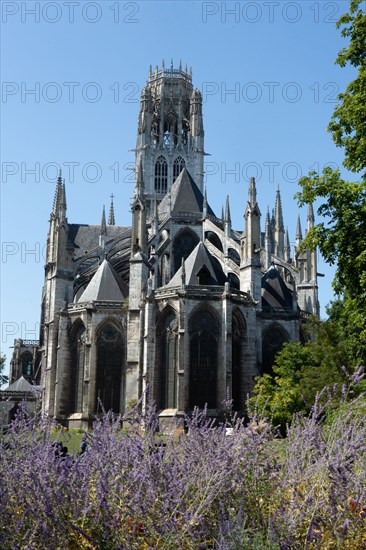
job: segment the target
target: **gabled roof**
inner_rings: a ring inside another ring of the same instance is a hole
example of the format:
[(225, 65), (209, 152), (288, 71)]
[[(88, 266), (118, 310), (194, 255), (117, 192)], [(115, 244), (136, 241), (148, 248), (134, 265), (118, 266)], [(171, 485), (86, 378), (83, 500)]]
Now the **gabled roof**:
[(293, 302), (292, 293), (286, 285), (281, 276), (279, 271), (272, 265), (262, 278), (261, 287), (262, 285), (262, 307), (267, 308), (272, 308), (276, 310), (284, 310), (288, 311), (293, 309)]
[[(218, 285), (223, 286), (228, 280), (222, 269), (220, 263), (211, 254), (203, 243), (199, 242), (195, 248), (185, 261), (184, 267), (185, 271), (185, 284), (190, 285), (199, 285), (199, 275), (201, 270), (203, 269), (207, 270), (208, 285)], [(180, 286), (182, 282), (182, 266), (176, 273), (167, 285), (169, 287)]]
[(95, 301), (123, 301), (127, 295), (127, 291), (124, 286), (122, 281), (116, 272), (106, 259), (104, 259), (79, 299), (77, 303)]
[(39, 386), (35, 386), (31, 384), (22, 376), (12, 384), (7, 387), (4, 391), (7, 392), (29, 392), (34, 394), (36, 392), (40, 390)]
[[(173, 184), (170, 191), (170, 197), (168, 193), (160, 203), (158, 209), (160, 214), (167, 214), (170, 210), (172, 215), (176, 215), (182, 213), (203, 214), (203, 209), (204, 197), (186, 168), (184, 168), (179, 175)], [(214, 216), (214, 213), (208, 204), (207, 207), (207, 214)]]

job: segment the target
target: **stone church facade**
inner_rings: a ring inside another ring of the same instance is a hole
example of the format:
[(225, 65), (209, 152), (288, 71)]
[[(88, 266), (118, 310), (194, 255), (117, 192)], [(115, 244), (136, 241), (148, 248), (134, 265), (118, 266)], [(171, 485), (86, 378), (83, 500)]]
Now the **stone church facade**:
[[(108, 220), (104, 211), (100, 226), (68, 223), (65, 181), (58, 177), (49, 228), (42, 303), (40, 341), (37, 350), (37, 366), (43, 391), (43, 409), (69, 427), (85, 426), (104, 409), (122, 413), (141, 398), (156, 402), (162, 424), (174, 422), (195, 407), (207, 405), (209, 414), (219, 416), (223, 401), (233, 399), (234, 409), (243, 412), (246, 394), (251, 392), (256, 375), (271, 371), (275, 354), (285, 342), (303, 340), (303, 325), (310, 314), (318, 314), (316, 252), (298, 250), (303, 236), (299, 220), (296, 233), (296, 248), (291, 252), (288, 233), (284, 228), (280, 191), (276, 193), (274, 212), (265, 214), (262, 224), (254, 177), (250, 179), (247, 200), (243, 199), (244, 227), (237, 230), (232, 227), (228, 198), (221, 215), (217, 217), (208, 203), (204, 183), (204, 136), (201, 93), (192, 86), (191, 71), (163, 67), (150, 70), (146, 87), (142, 90), (135, 155), (135, 187), (132, 205), (132, 227), (116, 226), (112, 199)], [(11, 367), (11, 383), (21, 372), (22, 350), (18, 348)], [(308, 228), (315, 222), (311, 207), (308, 213)]]

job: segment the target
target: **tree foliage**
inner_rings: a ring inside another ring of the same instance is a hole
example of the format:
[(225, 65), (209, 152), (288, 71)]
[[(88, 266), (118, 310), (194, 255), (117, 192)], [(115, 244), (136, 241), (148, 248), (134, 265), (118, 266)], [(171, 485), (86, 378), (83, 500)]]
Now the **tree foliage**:
[(340, 102), (337, 106), (328, 128), (336, 145), (344, 147), (345, 155), (344, 165), (352, 171), (361, 173), (363, 180), (359, 182), (350, 182), (342, 179), (339, 170), (324, 169), (321, 176), (313, 172), (299, 181), (302, 190), (296, 196), (300, 205), (312, 203), (317, 199), (323, 200), (317, 211), (322, 220), (310, 230), (305, 239), (303, 245), (314, 249), (317, 245), (326, 262), (337, 266), (333, 287), (337, 295), (345, 297), (344, 306), (354, 326), (354, 335), (359, 327), (359, 341), (363, 347), (366, 343), (366, 165), (366, 13), (360, 8), (362, 4), (360, 0), (351, 0), (349, 13), (343, 14), (337, 24), (338, 28), (343, 27), (342, 36), (349, 39), (349, 45), (340, 51), (336, 62), (342, 67), (350, 64), (358, 70), (357, 78), (349, 84), (345, 92), (339, 95)]
[[(309, 340), (304, 345), (298, 342), (286, 343), (276, 357), (272, 375), (266, 374), (257, 378), (254, 391), (255, 395), (251, 402), (273, 419), (274, 424), (279, 425), (284, 433), (286, 424), (290, 422), (294, 413), (310, 413), (317, 395), (326, 387), (332, 387), (335, 395), (333, 406), (337, 404), (337, 397), (342, 398), (342, 385), (347, 382), (348, 374), (356, 371), (359, 364), (364, 364), (366, 360), (366, 344), (362, 345), (360, 341), (360, 327), (354, 323), (347, 306), (348, 300), (340, 299), (331, 303), (326, 310), (329, 316), (326, 322), (314, 317), (308, 327)], [(366, 383), (362, 381), (357, 386), (357, 392), (366, 391)]]
[(337, 264), (336, 276), (333, 285), (337, 294), (342, 294), (346, 291), (351, 298), (365, 298), (366, 286), (366, 182), (359, 182), (351, 183), (342, 179), (339, 171), (326, 167), (321, 176), (313, 172), (302, 178), (299, 183), (303, 190), (295, 195), (301, 205), (312, 203), (317, 198), (325, 199), (316, 211), (322, 220), (309, 231), (305, 239), (305, 244), (313, 249), (318, 246), (323, 257), (330, 265)]
[(340, 102), (336, 107), (328, 129), (332, 134), (335, 145), (345, 147), (345, 156), (344, 165), (353, 172), (361, 172), (364, 180), (366, 179), (366, 99), (366, 13), (359, 7), (364, 3), (359, 0), (351, 0), (349, 13), (344, 14), (337, 23), (338, 28), (342, 27), (342, 36), (349, 39), (349, 45), (339, 52), (336, 63), (342, 67), (349, 64), (358, 69), (358, 74), (356, 79), (349, 83), (345, 92), (339, 95)]

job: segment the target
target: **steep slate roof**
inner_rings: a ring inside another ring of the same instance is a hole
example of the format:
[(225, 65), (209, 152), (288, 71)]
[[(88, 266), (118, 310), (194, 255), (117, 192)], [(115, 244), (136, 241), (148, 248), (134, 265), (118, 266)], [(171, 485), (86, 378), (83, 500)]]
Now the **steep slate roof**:
[(31, 384), (22, 376), (12, 384), (7, 387), (4, 391), (7, 392), (25, 392), (34, 393), (41, 388), (39, 386), (35, 386)]
[[(180, 213), (202, 214), (203, 208), (204, 197), (186, 168), (184, 168), (179, 175), (171, 187), (170, 194), (165, 195), (158, 208), (159, 214), (167, 214), (169, 210), (169, 200), (170, 202), (171, 214), (176, 215)], [(214, 216), (214, 213), (209, 205), (207, 205), (207, 214)]]
[(286, 285), (277, 269), (273, 266), (272, 265), (262, 278), (262, 307), (267, 308), (273, 308), (277, 310), (292, 310), (293, 308), (292, 294)]
[[(76, 260), (83, 257), (86, 251), (90, 252), (99, 246), (99, 237), (101, 233), (101, 225), (71, 224), (69, 224), (69, 239), (75, 248), (75, 258)], [(111, 240), (116, 238), (130, 228), (121, 226), (107, 226), (107, 243)]]
[[(209, 273), (210, 277), (208, 284), (211, 285), (218, 285), (223, 286), (228, 280), (222, 269), (220, 264), (211, 254), (203, 243), (199, 242), (195, 248), (185, 261), (184, 267), (185, 269), (185, 284), (190, 285), (199, 285), (199, 279), (198, 275), (202, 267), (206, 267)], [(181, 267), (166, 286), (171, 287), (180, 286), (182, 282), (182, 267)]]
[(122, 281), (116, 272), (106, 259), (103, 261), (92, 278), (88, 285), (80, 297), (77, 303), (93, 301), (123, 301), (127, 295), (127, 291), (124, 286)]

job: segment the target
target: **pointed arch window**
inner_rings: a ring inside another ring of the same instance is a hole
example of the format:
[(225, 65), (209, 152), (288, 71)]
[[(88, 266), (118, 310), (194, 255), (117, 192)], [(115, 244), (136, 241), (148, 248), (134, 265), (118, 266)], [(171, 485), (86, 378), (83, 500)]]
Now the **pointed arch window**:
[(177, 178), (178, 176), (185, 167), (185, 160), (180, 156), (179, 156), (174, 160), (173, 167), (173, 183)]
[(123, 368), (124, 364), (123, 343), (122, 333), (111, 323), (109, 323), (104, 326), (97, 339), (97, 366), (96, 411), (101, 413), (101, 406), (107, 411), (111, 410), (116, 413), (119, 413), (121, 408), (121, 395)]
[(161, 155), (158, 158), (155, 164), (155, 179), (154, 184), (155, 192), (160, 193), (167, 193), (168, 173), (168, 166), (165, 157)]
[(190, 342), (189, 346), (190, 352), (189, 385), (189, 405), (192, 410), (196, 406), (202, 408), (207, 404), (208, 409), (213, 409), (217, 408), (217, 379), (218, 357), (219, 330), (216, 322), (213, 316), (209, 311), (201, 310), (195, 314), (191, 321), (189, 329), (190, 335)]
[(197, 235), (192, 231), (188, 229), (185, 229), (177, 235), (173, 243), (173, 256), (172, 260), (173, 266), (173, 274), (176, 273), (181, 266), (182, 262), (182, 258), (187, 259), (198, 243), (199, 239)]
[(166, 117), (164, 121), (164, 147), (169, 150), (172, 150), (177, 143), (177, 122), (176, 118), (173, 113), (169, 113)]
[(233, 409), (237, 411), (243, 410), (245, 397), (243, 380), (244, 378), (243, 367), (244, 369), (243, 361), (244, 357), (243, 350), (244, 339), (246, 327), (245, 326), (245, 322), (240, 312), (236, 311), (233, 315), (232, 320), (232, 389)]
[(272, 369), (275, 359), (276, 355), (281, 349), (285, 343), (289, 341), (288, 336), (279, 326), (273, 325), (265, 332), (263, 337), (262, 346), (262, 367), (263, 373), (274, 374)]
[(22, 371), (22, 375), (27, 379), (31, 379), (33, 374), (33, 357), (31, 353), (32, 352), (26, 351), (21, 355)]
[(160, 361), (157, 362), (160, 364), (160, 395), (159, 404), (162, 409), (170, 408), (174, 409), (178, 407), (177, 396), (177, 386), (178, 382), (177, 378), (178, 356), (178, 323), (175, 315), (172, 311), (166, 318), (162, 328), (160, 324)]
[(84, 378), (85, 360), (85, 346), (86, 332), (84, 324), (80, 324), (78, 328), (76, 328), (72, 338), (71, 353), (72, 377), (72, 382), (71, 386), (72, 396), (71, 413), (81, 413), (83, 409)]

